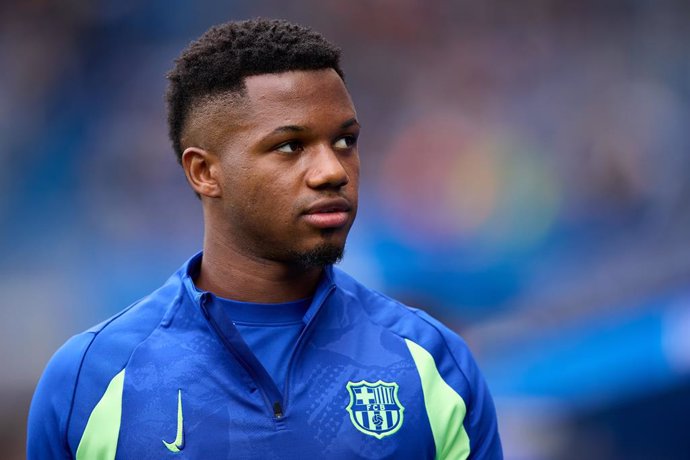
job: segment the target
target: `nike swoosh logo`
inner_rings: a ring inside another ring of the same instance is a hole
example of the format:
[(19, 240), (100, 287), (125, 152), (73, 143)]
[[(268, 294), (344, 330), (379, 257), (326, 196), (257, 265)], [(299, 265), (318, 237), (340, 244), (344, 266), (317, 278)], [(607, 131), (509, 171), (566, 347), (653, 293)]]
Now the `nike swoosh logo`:
[(178, 400), (177, 423), (177, 432), (175, 440), (171, 444), (162, 439), (163, 444), (172, 452), (176, 453), (181, 451), (184, 447), (183, 423), (182, 400), (181, 394), (181, 390), (178, 390)]

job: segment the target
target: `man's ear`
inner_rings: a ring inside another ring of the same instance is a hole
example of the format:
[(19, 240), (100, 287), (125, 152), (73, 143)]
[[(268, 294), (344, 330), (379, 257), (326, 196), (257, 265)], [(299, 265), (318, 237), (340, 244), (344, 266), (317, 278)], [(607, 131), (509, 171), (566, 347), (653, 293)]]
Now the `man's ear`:
[(219, 179), (219, 159), (217, 155), (206, 150), (196, 147), (189, 147), (182, 153), (182, 165), (186, 176), (189, 183), (196, 193), (202, 196), (213, 198), (221, 196), (222, 191)]

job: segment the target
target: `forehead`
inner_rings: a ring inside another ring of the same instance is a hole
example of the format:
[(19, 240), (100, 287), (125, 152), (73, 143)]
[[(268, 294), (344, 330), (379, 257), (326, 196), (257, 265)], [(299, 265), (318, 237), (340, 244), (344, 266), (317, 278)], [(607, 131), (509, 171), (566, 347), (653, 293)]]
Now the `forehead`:
[(282, 126), (297, 126), (310, 130), (330, 131), (348, 120), (356, 118), (356, 112), (348, 92), (340, 76), (332, 69), (314, 71), (295, 71), (246, 77), (243, 91), (226, 93), (210, 97), (197, 103), (191, 112), (181, 140), (184, 148), (192, 146), (215, 151), (223, 150), (229, 143), (236, 146), (247, 146)]
[(340, 76), (332, 69), (311, 71), (293, 71), (274, 74), (264, 74), (245, 78), (247, 116), (255, 123), (293, 123), (300, 124), (321, 122), (324, 118), (355, 118), (355, 110), (349, 94)]

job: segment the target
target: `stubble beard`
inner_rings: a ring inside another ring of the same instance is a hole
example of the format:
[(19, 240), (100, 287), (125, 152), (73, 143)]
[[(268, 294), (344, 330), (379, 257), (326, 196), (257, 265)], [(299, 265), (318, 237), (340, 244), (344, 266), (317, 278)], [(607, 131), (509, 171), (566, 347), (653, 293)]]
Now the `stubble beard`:
[(343, 260), (345, 241), (332, 241), (329, 237), (333, 230), (329, 229), (322, 231), (322, 235), (325, 239), (310, 248), (288, 248), (284, 242), (271, 241), (267, 239), (260, 239), (253, 238), (251, 242), (247, 241), (239, 245), (243, 248), (242, 252), (249, 254), (253, 254), (253, 258), (257, 258), (269, 261), (277, 262), (301, 271), (309, 270), (335, 264)]
[(300, 252), (291, 252), (290, 257), (291, 262), (303, 269), (320, 268), (337, 263), (343, 258), (344, 252), (344, 246), (328, 243), (323, 243), (309, 250)]

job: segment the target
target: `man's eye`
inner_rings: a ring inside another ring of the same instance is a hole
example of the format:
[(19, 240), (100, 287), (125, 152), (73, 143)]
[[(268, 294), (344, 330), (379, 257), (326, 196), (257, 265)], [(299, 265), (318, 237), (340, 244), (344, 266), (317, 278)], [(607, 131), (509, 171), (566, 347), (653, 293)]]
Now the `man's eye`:
[(301, 150), (302, 146), (300, 142), (294, 141), (290, 141), (292, 142), (287, 142), (275, 148), (277, 149), (275, 150), (285, 153), (295, 153)]
[(352, 135), (348, 135), (340, 138), (336, 140), (335, 144), (334, 142), (334, 147), (340, 149), (346, 149), (350, 148), (356, 144), (356, 137)]

